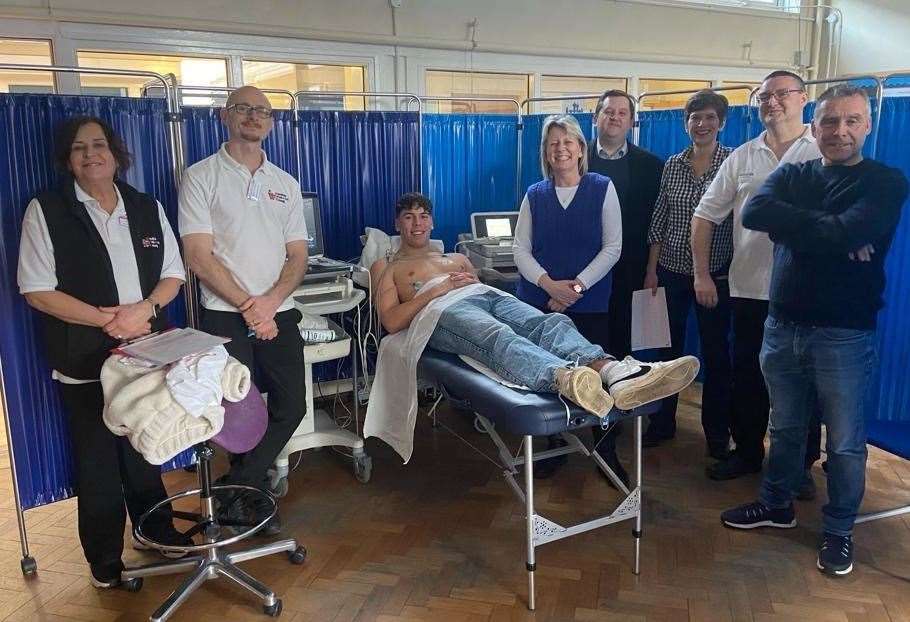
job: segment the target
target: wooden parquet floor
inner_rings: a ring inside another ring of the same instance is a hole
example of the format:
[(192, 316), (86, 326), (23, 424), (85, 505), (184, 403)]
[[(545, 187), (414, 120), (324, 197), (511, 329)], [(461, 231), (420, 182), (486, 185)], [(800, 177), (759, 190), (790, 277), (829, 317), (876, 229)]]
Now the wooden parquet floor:
[[(304, 566), (292, 566), (280, 555), (244, 563), (244, 568), (273, 588), (284, 599), (283, 621), (566, 621), (599, 622), (656, 620), (730, 621), (813, 620), (837, 622), (910, 621), (910, 517), (905, 516), (857, 526), (856, 570), (846, 578), (830, 579), (814, 568), (824, 490), (824, 474), (816, 466), (819, 500), (798, 504), (798, 529), (746, 532), (723, 529), (717, 516), (723, 508), (755, 498), (759, 476), (719, 484), (704, 477), (704, 444), (696, 412), (698, 390), (690, 390), (681, 402), (678, 439), (644, 454), (645, 512), (641, 576), (632, 575), (631, 523), (622, 523), (538, 548), (538, 604), (536, 612), (527, 612), (523, 510), (495, 467), (444, 430), (431, 428), (425, 417), (418, 424), (416, 450), (411, 463), (405, 466), (389, 448), (373, 439), (366, 444), (374, 461), (372, 481), (365, 485), (355, 482), (348, 463), (332, 449), (306, 452), (291, 477), (289, 494), (280, 504), (286, 533), (295, 535), (310, 551)], [(90, 587), (76, 532), (75, 502), (71, 500), (26, 512), (29, 541), (40, 571), (29, 581), (20, 574), (18, 534), (10, 478), (4, 475), (0, 495), (0, 620), (144, 621), (180, 580), (179, 576), (148, 578), (141, 592), (99, 591)], [(588, 461), (577, 455), (553, 479), (537, 482), (538, 510), (559, 520), (588, 517), (617, 499)], [(171, 618), (176, 621), (218, 622), (266, 619), (254, 598), (221, 580), (208, 582)], [(871, 448), (864, 511), (878, 510), (910, 502), (910, 463)], [(461, 414), (444, 411), (443, 420), (464, 437), (488, 452), (491, 446)], [(179, 470), (166, 476), (169, 491), (191, 486), (194, 476)], [(620, 439), (620, 454), (629, 459), (632, 428), (629, 424)], [(154, 554), (127, 550), (127, 562), (154, 560)], [(9, 472), (5, 442), (1, 465)]]

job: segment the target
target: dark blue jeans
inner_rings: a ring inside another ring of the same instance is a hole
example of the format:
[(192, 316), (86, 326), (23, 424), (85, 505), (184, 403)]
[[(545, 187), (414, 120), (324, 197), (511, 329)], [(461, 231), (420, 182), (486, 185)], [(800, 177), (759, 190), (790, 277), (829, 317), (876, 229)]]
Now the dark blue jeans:
[(813, 411), (813, 399), (817, 401), (822, 420), (827, 430), (828, 503), (823, 507), (823, 527), (826, 532), (841, 535), (850, 535), (864, 492), (867, 451), (863, 410), (867, 386), (877, 362), (874, 331), (812, 326), (782, 321), (769, 316), (766, 321), (760, 362), (768, 387), (771, 404), (770, 432), (771, 438), (768, 467), (760, 490), (760, 500), (771, 508), (783, 508), (789, 505), (802, 480), (807, 430)]
[[(670, 360), (682, 356), (686, 337), (687, 322), (691, 307), (695, 307), (699, 333), (704, 374), (701, 418), (706, 440), (712, 448), (726, 448), (728, 443), (731, 412), (731, 360), (729, 339), (730, 327), (730, 300), (727, 276), (714, 276), (718, 296), (718, 304), (713, 308), (709, 309), (696, 303), (692, 276), (676, 273), (659, 266), (657, 270), (659, 285), (665, 288), (666, 294), (672, 346), (660, 352), (662, 360)], [(675, 435), (678, 395), (663, 399), (660, 411), (650, 417), (649, 433), (658, 436), (669, 437)]]

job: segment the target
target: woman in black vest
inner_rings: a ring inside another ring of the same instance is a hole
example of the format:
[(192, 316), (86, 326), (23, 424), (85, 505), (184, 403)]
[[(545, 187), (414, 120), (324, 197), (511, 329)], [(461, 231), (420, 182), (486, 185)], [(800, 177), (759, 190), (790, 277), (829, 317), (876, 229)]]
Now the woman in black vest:
[[(91, 583), (100, 589), (119, 585), (126, 512), (134, 525), (145, 511), (167, 496), (158, 467), (147, 463), (125, 438), (113, 435), (102, 421), (104, 398), (99, 380), (101, 368), (111, 349), (123, 341), (163, 328), (161, 309), (176, 296), (185, 278), (176, 240), (158, 202), (115, 178), (130, 166), (130, 154), (108, 124), (100, 118), (81, 116), (68, 119), (60, 126), (55, 141), (55, 161), (62, 174), (60, 185), (30, 201), (23, 222), (18, 272), (19, 290), (44, 319), (47, 359), (59, 386), (68, 420), (74, 455), (80, 541), (91, 568)], [(176, 544), (190, 540), (175, 530), (170, 518), (161, 512), (147, 534), (154, 539)]]

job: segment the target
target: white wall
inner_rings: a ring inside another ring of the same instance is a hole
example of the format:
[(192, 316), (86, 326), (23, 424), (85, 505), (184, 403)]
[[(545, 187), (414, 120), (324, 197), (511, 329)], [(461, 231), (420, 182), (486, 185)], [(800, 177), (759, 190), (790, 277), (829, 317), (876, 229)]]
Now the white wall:
[(910, 70), (910, 0), (835, 0), (833, 6), (840, 9), (844, 16), (844, 26), (838, 73), (843, 74), (906, 70)]
[[(387, 0), (117, 0), (0, 0), (0, 36), (48, 36), (54, 40), (55, 60), (61, 64), (75, 64), (75, 50), (85, 48), (212, 54), (238, 59), (243, 56), (286, 61), (359, 63), (367, 66), (371, 88), (384, 91), (401, 90), (423, 93), (423, 70), (427, 68), (615, 76), (640, 77), (722, 80), (756, 80), (773, 68), (789, 67), (799, 44), (797, 22), (792, 14), (736, 9), (712, 10), (656, 4), (633, 0), (402, 0), (402, 7), (393, 12)], [(472, 45), (468, 24), (476, 17), (478, 23)]]

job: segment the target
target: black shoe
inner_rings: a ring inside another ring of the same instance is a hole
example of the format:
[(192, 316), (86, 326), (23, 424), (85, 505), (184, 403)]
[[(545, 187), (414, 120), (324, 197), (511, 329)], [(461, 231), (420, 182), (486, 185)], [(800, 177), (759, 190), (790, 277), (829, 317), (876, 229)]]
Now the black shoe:
[(101, 589), (110, 589), (119, 587), (121, 583), (120, 573), (124, 570), (124, 566), (122, 562), (118, 560), (118, 562), (109, 564), (90, 564), (90, 583), (95, 587)]
[[(178, 531), (172, 524), (168, 524), (158, 529), (149, 529), (145, 535), (147, 539), (166, 545), (177, 546), (192, 546), (195, 544), (192, 538)], [(154, 550), (159, 552), (163, 556), (172, 559), (179, 559), (187, 555), (188, 551), (158, 549), (147, 545), (140, 541), (133, 532), (132, 537), (132, 545), (134, 550)]]
[[(272, 512), (273, 505), (272, 501), (260, 494), (252, 493), (250, 498), (247, 502), (251, 515), (252, 521), (257, 524), (266, 518), (267, 515)], [(281, 533), (282, 527), (276, 505), (274, 514), (256, 534), (262, 536), (274, 536)]]
[[(568, 456), (564, 454), (540, 460), (535, 461), (533, 465), (533, 474), (535, 479), (547, 479), (553, 476), (568, 460)], [(548, 450), (560, 448), (567, 446), (567, 442), (561, 436), (552, 436), (548, 438)]]
[[(603, 452), (596, 450), (607, 465), (627, 488), (631, 490), (630, 480), (627, 472), (620, 462), (615, 452)], [(611, 478), (606, 475), (599, 467), (598, 472), (600, 473), (611, 488), (618, 489)]]
[(744, 475), (760, 472), (762, 467), (760, 462), (756, 464), (745, 460), (736, 452), (732, 452), (727, 459), (716, 463), (707, 467), (706, 471), (707, 475), (710, 479), (719, 481), (735, 479)]
[(728, 459), (730, 454), (729, 448), (727, 443), (719, 444), (721, 443), (708, 443), (706, 453), (708, 457), (718, 461), (724, 461)]
[(823, 542), (820, 548), (817, 560), (817, 568), (827, 575), (842, 576), (850, 573), (853, 568), (853, 545), (852, 536), (840, 536), (825, 532)]
[(245, 495), (241, 493), (235, 493), (222, 498), (215, 496), (215, 519), (219, 525), (233, 532), (241, 530), (254, 524), (252, 515), (250, 509), (247, 505)]
[(795, 496), (797, 500), (806, 501), (814, 500), (816, 496), (816, 486), (810, 470), (806, 470), (797, 492)]
[(740, 529), (752, 529), (761, 527), (792, 528), (796, 526), (795, 514), (792, 504), (787, 508), (781, 509), (769, 508), (760, 502), (753, 502), (725, 511), (721, 514), (722, 523), (728, 527)]
[(642, 435), (642, 446), (646, 448), (651, 448), (659, 446), (665, 441), (672, 440), (675, 436), (675, 434), (658, 434), (648, 430)]

